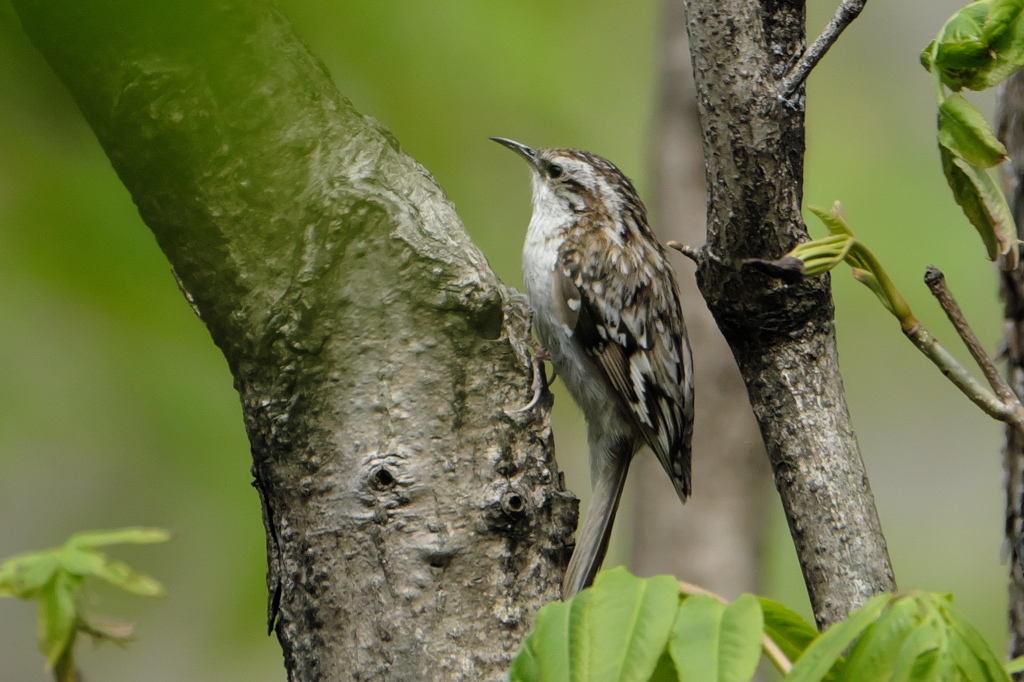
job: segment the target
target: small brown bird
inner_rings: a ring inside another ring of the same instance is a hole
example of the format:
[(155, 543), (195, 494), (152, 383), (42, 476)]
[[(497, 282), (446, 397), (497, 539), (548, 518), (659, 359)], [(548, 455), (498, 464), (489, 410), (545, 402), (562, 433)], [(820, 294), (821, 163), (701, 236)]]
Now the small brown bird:
[(506, 138), (491, 138), (521, 155), (530, 164), (533, 178), (533, 212), (523, 251), (524, 281), (534, 327), (557, 372), (584, 413), (587, 425), (593, 497), (563, 581), (563, 598), (570, 597), (591, 583), (604, 556), (632, 456), (646, 443), (654, 451), (683, 502), (690, 493), (690, 463), (693, 410), (692, 360), (674, 275), (663, 248), (649, 228), (645, 208), (630, 181), (610, 161), (586, 151), (555, 148), (537, 150)]

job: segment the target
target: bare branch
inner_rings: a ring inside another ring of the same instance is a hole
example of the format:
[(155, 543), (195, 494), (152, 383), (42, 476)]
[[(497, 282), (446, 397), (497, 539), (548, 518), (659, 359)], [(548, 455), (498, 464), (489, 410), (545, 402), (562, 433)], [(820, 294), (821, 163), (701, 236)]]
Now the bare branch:
[(803, 3), (776, 3), (769, 12), (756, 0), (685, 1), (700, 116), (708, 193), (706, 242), (698, 251), (697, 284), (735, 357), (772, 466), (818, 626), (824, 630), (879, 593), (896, 590), (896, 582), (847, 406), (838, 365), (831, 295), (828, 278), (806, 278), (790, 284), (741, 265), (747, 259), (773, 260), (808, 238), (800, 213), (804, 142), (802, 107), (780, 106), (778, 84), (763, 77), (789, 67), (805, 45)]
[(1018, 402), (1012, 390), (1000, 373), (989, 355), (984, 349), (973, 330), (967, 322), (959, 306), (945, 282), (944, 275), (939, 269), (933, 266), (928, 266), (924, 279), (926, 284), (941, 306), (952, 324), (984, 374), (989, 384), (1002, 402), (1008, 406)]
[(836, 41), (848, 25), (854, 21), (863, 9), (868, 0), (843, 0), (833, 17), (819, 36), (803, 54), (781, 82), (778, 95), (783, 99), (789, 99), (804, 81), (812, 70)]
[(668, 247), (677, 251), (691, 260), (698, 263), (700, 256), (698, 250), (674, 240), (669, 240), (664, 244)]

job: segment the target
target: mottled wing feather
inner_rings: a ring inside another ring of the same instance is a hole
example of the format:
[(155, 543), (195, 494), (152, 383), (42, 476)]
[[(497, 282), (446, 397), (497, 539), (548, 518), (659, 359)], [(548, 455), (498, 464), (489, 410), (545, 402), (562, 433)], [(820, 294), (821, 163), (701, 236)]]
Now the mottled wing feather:
[[(614, 286), (615, 277), (621, 273), (613, 262), (595, 261), (581, 262), (579, 250), (568, 248), (562, 251), (555, 294), (573, 302), (573, 315), (562, 320), (577, 342), (602, 371), (648, 444), (672, 479), (678, 493), (683, 500), (690, 494), (690, 446), (692, 422), (692, 379), (686, 375), (689, 365), (679, 300), (667, 263), (661, 262), (651, 270), (647, 286)], [(574, 318), (575, 325), (567, 325)]]

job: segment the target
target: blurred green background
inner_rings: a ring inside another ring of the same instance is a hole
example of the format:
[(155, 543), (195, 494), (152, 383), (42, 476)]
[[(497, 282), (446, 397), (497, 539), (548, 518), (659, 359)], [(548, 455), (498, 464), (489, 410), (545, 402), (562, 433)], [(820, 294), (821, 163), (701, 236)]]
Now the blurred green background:
[[(166, 545), (114, 552), (165, 582), (169, 595), (164, 601), (129, 600), (99, 588), (93, 611), (137, 622), (139, 640), (128, 649), (82, 646), (82, 668), (94, 680), (283, 680), (277, 640), (265, 636), (264, 539), (238, 403), (226, 365), (180, 294), (158, 249), (73, 102), (23, 35), (9, 4), (0, 1), (0, 555), (59, 544), (72, 531), (145, 524), (169, 528), (177, 537)], [(660, 8), (658, 1), (554, 0), (287, 1), (281, 6), (357, 108), (389, 125), (407, 150), (433, 172), (456, 204), (471, 234), (504, 280), (519, 286), (518, 255), (530, 211), (527, 169), (487, 136), (504, 135), (538, 146), (578, 146), (612, 158), (648, 197)], [(811, 77), (808, 89), (807, 203), (825, 205), (842, 198), (856, 232), (881, 258), (921, 319), (953, 348), (956, 338), (920, 281), (926, 264), (941, 266), (983, 341), (995, 350), (1002, 329), (995, 280), (979, 240), (954, 204), (942, 177), (934, 142), (934, 99), (916, 56), (961, 0), (873, 0)], [(834, 278), (842, 363), (850, 404), (901, 587), (950, 591), (998, 649), (1004, 641), (1006, 568), (1000, 561), (1003, 497), (999, 426), (980, 413), (914, 350), (866, 289), (842, 271)], [(0, 682), (46, 681), (36, 649), (33, 605), (0, 599)], [(807, 603), (781, 512), (773, 501), (764, 592), (806, 611)], [(555, 405), (558, 452), (572, 490), (587, 493), (580, 415), (564, 396)], [(835, 3), (811, 0), (809, 26), (817, 34)], [(680, 277), (692, 280), (692, 267), (679, 258)], [(992, 96), (975, 100), (990, 111)]]

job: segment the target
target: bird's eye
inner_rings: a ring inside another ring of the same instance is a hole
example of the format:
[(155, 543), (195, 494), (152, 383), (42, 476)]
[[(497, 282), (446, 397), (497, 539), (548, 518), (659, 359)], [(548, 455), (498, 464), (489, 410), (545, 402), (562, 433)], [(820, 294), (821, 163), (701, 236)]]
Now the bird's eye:
[(563, 170), (562, 166), (555, 164), (551, 164), (548, 169), (548, 173), (551, 178), (556, 179), (563, 175)]

